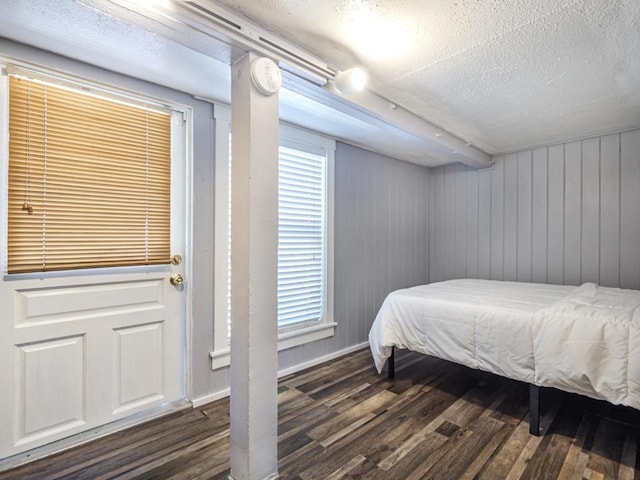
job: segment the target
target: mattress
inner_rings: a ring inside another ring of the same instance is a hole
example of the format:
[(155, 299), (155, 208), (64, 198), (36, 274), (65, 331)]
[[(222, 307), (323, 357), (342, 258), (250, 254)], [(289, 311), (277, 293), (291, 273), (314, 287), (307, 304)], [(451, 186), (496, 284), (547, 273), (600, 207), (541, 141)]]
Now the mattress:
[(553, 387), (640, 409), (640, 291), (601, 287), (590, 282), (579, 287), (468, 279), (457, 279), (399, 290), (388, 295), (378, 313), (369, 333), (369, 343), (377, 370), (381, 371), (394, 346), (415, 351), (536, 385)]
[(377, 369), (381, 371), (394, 346), (424, 353), (465, 365), (531, 383), (534, 379), (532, 316), (535, 312), (556, 302), (577, 287), (471, 279), (456, 279), (394, 291), (388, 295), (377, 315), (369, 334), (370, 345)]

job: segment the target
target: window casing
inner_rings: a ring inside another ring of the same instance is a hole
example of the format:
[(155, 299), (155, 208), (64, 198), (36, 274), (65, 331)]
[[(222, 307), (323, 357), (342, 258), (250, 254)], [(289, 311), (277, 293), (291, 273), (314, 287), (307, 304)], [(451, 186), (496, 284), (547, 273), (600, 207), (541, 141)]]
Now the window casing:
[[(335, 325), (333, 317), (333, 177), (335, 144), (333, 140), (304, 130), (280, 124), (279, 172), (278, 306), (279, 350), (329, 337), (334, 334)], [(226, 107), (216, 105), (214, 112), (216, 120), (216, 163), (215, 172), (216, 230), (215, 234), (216, 264), (214, 303), (214, 350), (211, 354), (213, 370), (229, 364), (229, 330), (230, 286), (229, 282), (230, 214), (230, 110)], [(224, 223), (218, 220), (225, 217)]]
[(97, 94), (91, 89), (12, 69), (9, 73), (7, 101), (9, 105), (8, 180), (6, 187), (8, 201), (5, 270), (9, 274), (104, 267), (167, 264), (170, 256), (170, 208), (172, 133), (172, 111), (168, 108), (129, 101), (119, 97)]

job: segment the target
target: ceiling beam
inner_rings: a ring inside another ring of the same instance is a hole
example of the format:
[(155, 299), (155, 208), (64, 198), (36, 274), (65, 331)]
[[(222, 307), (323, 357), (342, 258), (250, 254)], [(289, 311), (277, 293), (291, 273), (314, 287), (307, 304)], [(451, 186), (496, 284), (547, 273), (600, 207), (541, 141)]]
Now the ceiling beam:
[[(208, 0), (150, 2), (125, 0), (75, 0), (80, 3), (130, 22), (136, 23), (147, 29), (199, 52), (229, 64), (233, 63), (241, 54), (252, 50), (279, 61), (285, 80), (285, 88), (315, 100), (331, 106), (341, 112), (377, 126), (388, 126), (405, 131), (420, 140), (427, 146), (424, 156), (437, 158), (439, 163), (461, 162), (475, 168), (483, 168), (491, 165), (491, 156), (478, 148), (369, 90), (344, 96), (337, 95), (331, 86), (337, 70), (323, 60), (261, 27), (226, 7)], [(212, 46), (211, 38), (224, 45), (226, 48)]]

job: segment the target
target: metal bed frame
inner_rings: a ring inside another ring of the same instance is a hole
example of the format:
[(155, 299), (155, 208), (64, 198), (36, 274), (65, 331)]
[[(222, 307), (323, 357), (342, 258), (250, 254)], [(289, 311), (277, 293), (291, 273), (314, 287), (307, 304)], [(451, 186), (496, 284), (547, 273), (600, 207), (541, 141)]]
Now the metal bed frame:
[[(540, 386), (529, 384), (529, 433), (536, 436), (540, 436), (540, 424), (539, 401)], [(391, 354), (387, 361), (388, 378), (392, 381), (395, 377), (395, 347), (392, 347)]]

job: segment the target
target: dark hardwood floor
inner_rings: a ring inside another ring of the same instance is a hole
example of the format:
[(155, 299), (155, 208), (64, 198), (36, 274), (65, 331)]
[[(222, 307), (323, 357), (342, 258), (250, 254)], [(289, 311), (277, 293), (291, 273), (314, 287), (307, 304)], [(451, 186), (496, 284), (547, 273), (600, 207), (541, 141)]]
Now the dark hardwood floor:
[[(541, 405), (543, 436), (535, 437), (528, 434), (526, 385), (417, 354), (398, 352), (394, 382), (375, 372), (367, 349), (282, 379), (279, 389), (279, 478), (304, 480), (367, 479), (579, 479), (639, 479), (638, 440), (640, 433), (640, 412), (552, 390), (542, 390)], [(13, 479), (224, 479), (228, 475), (229, 439), (228, 399), (170, 415), (1, 474), (0, 480)]]

